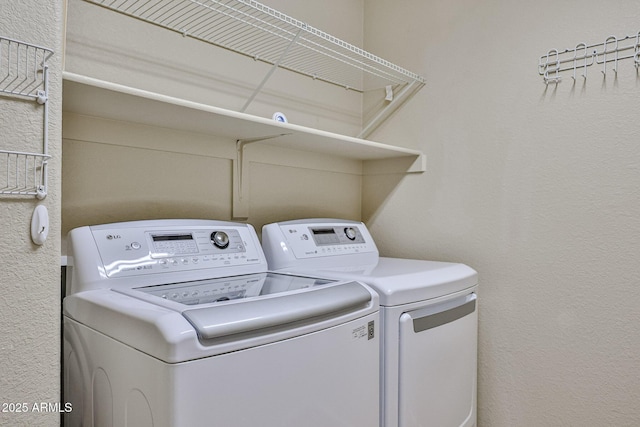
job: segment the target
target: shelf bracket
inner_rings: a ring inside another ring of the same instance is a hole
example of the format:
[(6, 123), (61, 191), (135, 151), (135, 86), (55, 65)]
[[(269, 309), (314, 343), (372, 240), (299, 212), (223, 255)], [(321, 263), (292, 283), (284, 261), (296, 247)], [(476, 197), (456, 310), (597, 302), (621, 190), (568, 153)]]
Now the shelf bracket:
[(375, 116), (364, 126), (362, 130), (357, 136), (359, 138), (365, 139), (383, 122), (395, 111), (407, 101), (412, 96), (426, 84), (421, 81), (415, 80), (409, 84), (404, 86), (400, 92), (391, 96), (390, 96), (388, 88), (386, 99), (391, 101)]
[(243, 219), (247, 220), (249, 212), (249, 203), (248, 192), (245, 192), (244, 185), (248, 180), (248, 160), (245, 155), (244, 150), (246, 146), (253, 143), (281, 137), (291, 133), (283, 133), (269, 136), (243, 139), (236, 140), (236, 158), (233, 162), (233, 210), (232, 215), (235, 220)]
[(289, 43), (286, 48), (275, 63), (274, 62), (269, 72), (265, 76), (262, 81), (254, 91), (250, 97), (245, 103), (240, 112), (245, 112), (248, 107), (253, 101), (257, 95), (259, 93), (281, 63), (287, 56), (292, 46), (296, 44), (298, 40), (301, 35), (304, 28), (300, 28), (292, 39)]

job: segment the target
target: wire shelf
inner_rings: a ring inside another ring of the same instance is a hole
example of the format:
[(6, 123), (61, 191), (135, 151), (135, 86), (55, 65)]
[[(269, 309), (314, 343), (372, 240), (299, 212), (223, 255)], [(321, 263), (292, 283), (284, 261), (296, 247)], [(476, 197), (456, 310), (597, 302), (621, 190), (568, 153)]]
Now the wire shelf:
[(420, 76), (260, 3), (249, 0), (85, 0), (136, 18), (253, 58), (277, 66), (356, 91), (415, 83), (424, 84), (424, 79)]
[(0, 37), (0, 93), (16, 96), (36, 99), (39, 103), (43, 104), (46, 100), (46, 95), (44, 87), (45, 83), (45, 75), (46, 63), (53, 53), (50, 49), (30, 44), (4, 37)]
[(0, 178), (0, 194), (5, 195), (17, 195), (21, 196), (26, 195), (37, 196), (42, 199), (46, 194), (46, 168), (47, 162), (50, 156), (45, 154), (21, 152), (0, 150), (0, 170), (5, 172)]

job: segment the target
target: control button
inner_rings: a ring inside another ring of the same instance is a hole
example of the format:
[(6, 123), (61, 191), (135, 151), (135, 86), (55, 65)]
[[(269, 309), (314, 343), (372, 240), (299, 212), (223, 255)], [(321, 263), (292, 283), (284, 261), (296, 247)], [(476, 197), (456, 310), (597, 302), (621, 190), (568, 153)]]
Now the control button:
[(131, 244), (131, 248), (135, 250), (139, 250), (141, 248), (141, 244), (138, 242), (132, 242)]
[(344, 232), (347, 238), (353, 241), (354, 240), (356, 239), (357, 235), (355, 228), (351, 227), (345, 227), (344, 230)]
[(211, 234), (211, 240), (213, 244), (217, 247), (221, 249), (225, 249), (229, 244), (229, 238), (227, 234), (227, 233), (220, 231), (216, 231), (212, 233)]

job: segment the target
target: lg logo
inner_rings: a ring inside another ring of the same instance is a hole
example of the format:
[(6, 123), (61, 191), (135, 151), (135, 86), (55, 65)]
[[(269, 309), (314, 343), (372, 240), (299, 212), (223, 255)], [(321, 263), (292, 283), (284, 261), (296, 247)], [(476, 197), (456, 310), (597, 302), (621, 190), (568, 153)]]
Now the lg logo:
[(109, 240), (120, 239), (121, 239), (121, 236), (119, 235), (114, 235), (110, 234), (105, 237)]

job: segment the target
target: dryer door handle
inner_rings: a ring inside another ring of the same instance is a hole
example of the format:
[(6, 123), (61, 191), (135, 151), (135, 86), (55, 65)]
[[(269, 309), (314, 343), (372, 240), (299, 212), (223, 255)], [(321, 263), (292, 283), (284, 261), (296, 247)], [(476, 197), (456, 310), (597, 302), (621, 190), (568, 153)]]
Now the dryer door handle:
[(467, 295), (448, 301), (406, 313), (411, 319), (413, 323), (413, 328), (416, 333), (425, 331), (457, 320), (476, 311), (477, 295), (474, 293)]
[(206, 340), (238, 334), (258, 331), (265, 328), (282, 327), (292, 327), (297, 322), (313, 320), (333, 315), (338, 316), (347, 312), (361, 309), (371, 303), (372, 295), (365, 287), (356, 282), (350, 282), (333, 286), (329, 286), (314, 290), (271, 298), (266, 298), (227, 304), (223, 304), (202, 308), (185, 310), (182, 314), (194, 327), (201, 338)]

